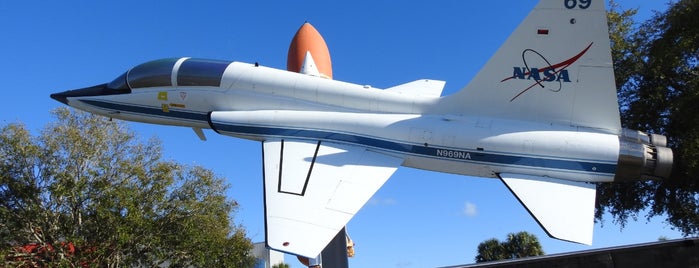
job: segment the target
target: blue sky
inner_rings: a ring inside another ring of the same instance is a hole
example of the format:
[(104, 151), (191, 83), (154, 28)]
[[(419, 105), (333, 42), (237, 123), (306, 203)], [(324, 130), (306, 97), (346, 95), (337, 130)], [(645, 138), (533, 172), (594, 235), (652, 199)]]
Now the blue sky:
[[(445, 94), (451, 94), (465, 85), (534, 6), (537, 1), (446, 1), (442, 2), (390, 1), (361, 1), (340, 3), (324, 1), (224, 1), (6, 1), (0, 2), (0, 78), (3, 103), (0, 107), (0, 124), (23, 121), (36, 135), (46, 123), (54, 120), (49, 112), (61, 105), (48, 97), (50, 93), (108, 82), (134, 65), (158, 58), (187, 56), (253, 62), (281, 69), (286, 67), (286, 55), (290, 39), (305, 20), (311, 22), (323, 35), (331, 51), (334, 79), (384, 88), (423, 78), (446, 80)], [(593, 247), (558, 241), (548, 237), (500, 181), (400, 168), (348, 225), (350, 236), (355, 240), (357, 255), (350, 260), (351, 267), (429, 267), (473, 263), (478, 243), (490, 238), (504, 239), (508, 232), (527, 231), (538, 236), (546, 253), (556, 253), (635, 243), (656, 241), (660, 236), (675, 238), (682, 237), (659, 218), (648, 222), (643, 218), (629, 224), (622, 230), (609, 218), (602, 224), (596, 224)], [(259, 143), (224, 137), (207, 130), (208, 141), (201, 143), (191, 129), (128, 123), (143, 141), (153, 136), (162, 139), (165, 157), (184, 163), (202, 165), (227, 178), (231, 186), (230, 197), (241, 204), (234, 221), (244, 226), (253, 241), (264, 241), (261, 169), (261, 147)], [(653, 10), (665, 10), (665, 1), (620, 1), (621, 7), (639, 7), (638, 21), (649, 17)], [(293, 259), (287, 258), (292, 267), (303, 267)]]

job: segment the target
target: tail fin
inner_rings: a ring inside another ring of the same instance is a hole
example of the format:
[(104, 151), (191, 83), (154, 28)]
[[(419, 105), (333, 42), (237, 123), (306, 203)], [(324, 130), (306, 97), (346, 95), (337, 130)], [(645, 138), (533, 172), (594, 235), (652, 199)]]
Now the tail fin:
[(614, 79), (605, 7), (604, 0), (541, 0), (535, 8), (517, 28), (468, 85), (459, 92), (451, 96), (445, 97), (441, 107), (458, 114), (470, 114), (545, 122), (604, 129), (614, 133), (620, 130), (619, 110)]

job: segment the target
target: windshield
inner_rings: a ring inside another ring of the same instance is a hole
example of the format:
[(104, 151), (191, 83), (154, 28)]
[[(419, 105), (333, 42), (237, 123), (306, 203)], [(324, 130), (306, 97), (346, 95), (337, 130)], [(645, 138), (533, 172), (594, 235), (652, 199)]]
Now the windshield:
[(175, 63), (180, 59), (174, 58), (170, 58), (168, 59), (162, 59), (148, 62), (137, 66), (128, 71), (127, 76), (128, 85), (132, 88), (157, 87), (172, 86), (172, 81), (171, 77)]
[(115, 90), (130, 90), (127, 83), (126, 79), (127, 73), (124, 73), (109, 83), (107, 84), (107, 88)]
[[(184, 58), (169, 58), (143, 63), (133, 68), (115, 79), (106, 86), (110, 89), (117, 90), (127, 90), (140, 88), (159, 87), (186, 86), (220, 86), (223, 74), (228, 66), (232, 62), (228, 61)], [(173, 79), (173, 75), (176, 75), (176, 79)]]

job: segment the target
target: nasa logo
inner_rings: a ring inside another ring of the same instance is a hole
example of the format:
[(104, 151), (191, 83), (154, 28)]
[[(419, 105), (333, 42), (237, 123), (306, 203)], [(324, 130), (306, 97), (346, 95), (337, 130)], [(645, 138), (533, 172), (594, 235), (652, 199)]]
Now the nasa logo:
[[(569, 83), (572, 81), (567, 68), (577, 61), (579, 59), (589, 50), (593, 43), (590, 43), (586, 48), (576, 55), (566, 60), (556, 64), (551, 64), (549, 60), (536, 50), (530, 49), (526, 49), (522, 51), (522, 59), (524, 67), (514, 66), (512, 70), (512, 75), (501, 80), (500, 83), (510, 80), (531, 80), (534, 82), (531, 85), (523, 89), (510, 100), (510, 103), (538, 84), (541, 88), (545, 88), (552, 92), (557, 92), (561, 91), (563, 87), (563, 83)], [(540, 67), (530, 67), (527, 60), (533, 60), (538, 62), (545, 63), (545, 65)], [(542, 82), (555, 83), (559, 86), (547, 86)]]
[(571, 82), (568, 70), (565, 69), (557, 71), (551, 68), (537, 69), (539, 68), (531, 68), (529, 72), (526, 67), (513, 67), (514, 71), (513, 72), (512, 78), (517, 79), (529, 80), (549, 82), (557, 81), (560, 82)]

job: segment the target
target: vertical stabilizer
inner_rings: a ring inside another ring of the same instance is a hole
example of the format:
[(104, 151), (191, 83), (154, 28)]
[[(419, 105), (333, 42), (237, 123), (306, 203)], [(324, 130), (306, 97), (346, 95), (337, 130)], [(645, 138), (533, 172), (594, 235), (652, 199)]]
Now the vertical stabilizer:
[(309, 75), (316, 76), (320, 77), (321, 75), (310, 52), (311, 51), (306, 51), (306, 55), (300, 70), (299, 73), (301, 73)]
[(598, 0), (542, 0), (509, 37), (469, 84), (458, 93), (444, 98), (441, 108), (451, 113), (479, 115), (508, 118), (604, 129), (610, 132), (619, 132), (620, 126), (618, 105), (616, 95), (605, 6), (604, 1)]

